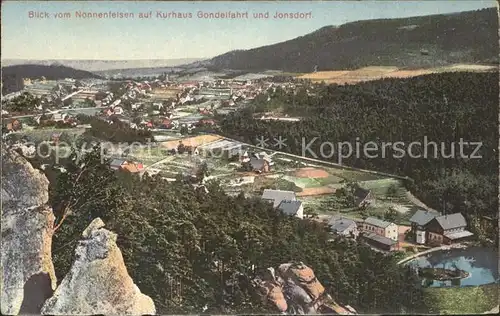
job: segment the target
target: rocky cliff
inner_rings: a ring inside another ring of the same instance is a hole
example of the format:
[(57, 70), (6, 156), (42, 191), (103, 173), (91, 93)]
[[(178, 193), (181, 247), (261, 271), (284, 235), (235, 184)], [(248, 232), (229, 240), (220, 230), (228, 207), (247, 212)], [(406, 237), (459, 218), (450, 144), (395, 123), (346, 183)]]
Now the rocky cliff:
[(279, 266), (276, 270), (271, 267), (262, 275), (257, 277), (253, 282), (254, 286), (264, 302), (268, 303), (281, 313), (296, 315), (331, 314), (352, 315), (357, 313), (352, 307), (348, 306), (343, 307), (336, 303), (330, 295), (326, 293), (325, 289), (316, 277), (313, 270), (301, 262), (296, 262), (292, 263), (285, 263)]
[(2, 187), (1, 191), (2, 205), (1, 217), (2, 249), (1, 268), (2, 272), (1, 283), (1, 314), (35, 313), (52, 293), (56, 286), (56, 279), (51, 257), (51, 249), (52, 227), (54, 219), (51, 209), (47, 206), (48, 198), (48, 181), (44, 174), (34, 168), (22, 157), (14, 151), (8, 151), (2, 145)]
[(48, 181), (44, 174), (37, 170), (23, 157), (13, 150), (7, 150), (2, 143), (2, 186), (1, 191), (2, 203), (1, 224), (2, 240), (1, 277), (0, 281), (1, 291), (1, 313), (5, 315), (28, 314), (80, 314), (155, 314), (155, 307), (151, 298), (141, 293), (127, 272), (120, 249), (116, 246), (116, 234), (104, 229), (104, 223), (99, 219), (94, 220), (82, 234), (82, 238), (76, 250), (76, 259), (70, 270), (56, 290), (57, 284), (51, 254), (51, 248), (54, 218), (51, 208), (47, 205), (48, 199)]
[(116, 234), (104, 229), (104, 223), (97, 217), (83, 233), (83, 237), (76, 249), (76, 260), (71, 269), (53, 295), (45, 304), (42, 309), (42, 314), (59, 315), (106, 314), (121, 315), (125, 314), (138, 315), (155, 315), (155, 308), (152, 299), (141, 293), (127, 272), (120, 249), (116, 245)]

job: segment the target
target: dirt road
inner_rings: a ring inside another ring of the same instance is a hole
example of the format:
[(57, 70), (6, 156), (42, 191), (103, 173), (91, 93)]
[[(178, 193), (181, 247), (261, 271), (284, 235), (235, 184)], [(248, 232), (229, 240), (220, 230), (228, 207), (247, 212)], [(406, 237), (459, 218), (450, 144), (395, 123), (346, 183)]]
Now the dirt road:
[(417, 198), (409, 191), (406, 192), (406, 196), (413, 204), (417, 205), (417, 206), (429, 211), (437, 212), (437, 211), (429, 207)]

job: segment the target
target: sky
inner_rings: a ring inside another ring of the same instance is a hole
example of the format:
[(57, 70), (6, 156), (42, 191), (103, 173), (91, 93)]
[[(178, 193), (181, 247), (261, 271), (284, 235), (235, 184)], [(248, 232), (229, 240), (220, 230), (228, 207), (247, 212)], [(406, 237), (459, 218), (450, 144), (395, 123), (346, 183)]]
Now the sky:
[[(2, 32), (1, 36), (2, 52), (2, 59), (85, 59), (118, 60), (146, 59), (208, 58), (236, 49), (247, 49), (277, 43), (301, 36), (328, 25), (339, 25), (352, 21), (382, 18), (393, 18), (467, 11), (496, 6), (496, 1), (471, 0), (473, 1), (340, 1), (254, 2), (169, 2), (83, 1), (2, 1)], [(134, 14), (134, 18), (114, 19), (84, 19), (75, 17), (75, 11), (94, 12), (128, 12)], [(245, 19), (204, 19), (197, 18), (198, 11), (207, 12), (248, 12), (249, 17)], [(272, 19), (276, 11), (311, 13), (311, 18), (294, 20)], [(173, 11), (192, 14), (193, 18), (189, 19), (156, 18), (157, 11), (165, 12)], [(29, 18), (30, 12), (48, 12), (49, 18)], [(269, 12), (270, 19), (254, 19), (252, 13)], [(54, 13), (71, 13), (70, 18), (55, 18)], [(139, 13), (147, 13), (152, 11), (152, 18), (139, 18)]]

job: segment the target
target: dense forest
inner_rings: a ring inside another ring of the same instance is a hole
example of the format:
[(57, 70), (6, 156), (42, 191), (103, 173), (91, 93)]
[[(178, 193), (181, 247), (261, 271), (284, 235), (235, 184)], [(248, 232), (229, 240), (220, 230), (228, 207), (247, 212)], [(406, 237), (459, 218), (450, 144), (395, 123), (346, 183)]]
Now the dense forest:
[(141, 179), (129, 173), (114, 172), (101, 162), (98, 147), (77, 163), (71, 156), (62, 163), (67, 171), (50, 177), (50, 199), (56, 218), (56, 228), (52, 246), (54, 262), (59, 282), (69, 270), (76, 245), (85, 227), (96, 217), (101, 217), (110, 229), (118, 234), (118, 244), (122, 251), (129, 272), (142, 292), (152, 297), (159, 314), (186, 313), (249, 313), (274, 313), (273, 308), (266, 305), (256, 296), (250, 280), (265, 268), (293, 260), (302, 261), (313, 268), (318, 278), (337, 301), (354, 306), (361, 312), (423, 313), (427, 311), (423, 301), (423, 288), (411, 268), (396, 265), (397, 256), (379, 253), (360, 243), (341, 238), (334, 240), (323, 223), (286, 216), (259, 199), (249, 199), (241, 195), (235, 197), (227, 196), (217, 183), (207, 183), (208, 193), (182, 181), (168, 182), (158, 177)]
[(312, 33), (279, 43), (247, 50), (238, 50), (229, 52), (206, 61), (194, 63), (194, 66), (203, 66), (216, 69), (264, 70), (272, 69), (293, 72), (313, 72), (316, 66), (318, 70), (335, 70), (352, 69), (370, 66), (391, 66), (415, 68), (440, 66), (456, 63), (498, 63), (498, 15), (496, 7), (482, 10), (447, 14), (391, 19), (381, 19), (351, 22), (340, 26), (326, 26)]
[[(347, 156), (349, 149), (336, 147), (332, 156), (320, 155), (322, 142), (340, 143), (349, 141), (355, 153), (356, 142), (361, 144), (361, 151), (341, 160), (342, 164), (362, 168), (382, 171), (410, 177), (406, 186), (431, 207), (448, 212), (463, 212), (471, 221), (473, 226), (478, 226), (479, 218), (498, 219), (497, 189), (498, 185), (498, 73), (444, 73), (405, 79), (387, 79), (354, 85), (317, 85), (287, 93), (281, 89), (270, 90), (271, 101), (267, 101), (268, 96), (264, 95), (256, 100), (253, 106), (232, 114), (221, 122), (222, 133), (230, 137), (256, 144), (256, 137), (287, 139), (287, 146), (281, 150), (292, 153), (337, 162), (341, 155)], [(262, 121), (254, 118), (254, 112), (278, 108), (286, 113), (304, 116), (300, 122)], [(385, 148), (383, 144), (402, 142), (407, 153), (410, 142), (421, 142), (420, 146), (411, 147), (413, 156), (403, 155), (392, 147)], [(374, 142), (379, 149), (374, 158), (372, 152), (367, 156), (362, 150), (367, 142)], [(482, 142), (479, 150), (474, 153), (477, 145), (463, 146), (463, 156), (460, 152), (460, 139), (464, 142)], [(490, 236), (492, 240), (497, 240), (498, 226)], [(330, 154), (328, 146), (322, 150), (326, 154)], [(482, 158), (471, 158), (473, 154)], [(436, 141), (436, 146), (428, 144)]]

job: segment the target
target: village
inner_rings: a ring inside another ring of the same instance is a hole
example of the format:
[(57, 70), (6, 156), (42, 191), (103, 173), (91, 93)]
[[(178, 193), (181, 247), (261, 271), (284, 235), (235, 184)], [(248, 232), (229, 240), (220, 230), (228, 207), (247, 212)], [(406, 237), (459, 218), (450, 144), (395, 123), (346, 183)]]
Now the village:
[[(266, 148), (260, 148), (215, 134), (212, 128), (218, 124), (216, 118), (242, 108), (262, 93), (278, 86), (285, 90), (294, 89), (301, 85), (300, 81), (273, 82), (272, 77), (263, 77), (251, 80), (244, 77), (232, 79), (177, 81), (165, 74), (156, 79), (140, 81), (129, 80), (112, 83), (101, 80), (78, 81), (71, 79), (56, 81), (24, 79), (24, 90), (5, 97), (7, 103), (23, 97), (40, 98), (39, 106), (32, 109), (16, 109), (14, 101), (13, 111), (2, 110), (4, 136), (19, 134), (50, 141), (56, 148), (63, 133), (78, 135), (90, 127), (79, 119), (83, 117), (96, 117), (111, 124), (117, 119), (132, 128), (152, 131), (154, 138), (150, 144), (133, 148), (110, 146), (108, 153), (111, 169), (144, 175), (157, 175), (174, 182), (180, 176), (191, 179), (198, 187), (211, 180), (217, 180), (230, 195), (243, 194), (269, 201), (277, 211), (303, 219), (318, 220), (328, 224), (332, 234), (362, 240), (376, 250), (384, 252), (403, 251), (409, 255), (437, 246), (461, 242), (471, 237), (465, 218), (460, 213), (446, 214), (428, 208), (417, 200), (404, 188), (403, 179), (294, 156)], [(270, 112), (259, 119), (293, 121), (301, 118), (281, 117)], [(202, 173), (203, 180), (197, 180)]]
[[(62, 80), (47, 80), (43, 77), (38, 79), (24, 79), (19, 83), (23, 90), (3, 96), (2, 100), (5, 105), (2, 109), (3, 127), (5, 132), (42, 127), (58, 126), (75, 127), (79, 125), (78, 114), (95, 115), (105, 120), (117, 119), (128, 124), (133, 128), (140, 128), (160, 131), (184, 128), (192, 128), (198, 125), (214, 125), (213, 116), (228, 114), (247, 104), (264, 91), (270, 88), (279, 86), (284, 89), (295, 89), (298, 83), (276, 83), (271, 80), (265, 80), (270, 76), (242, 76), (227, 80), (209, 77), (202, 80), (174, 81), (169, 78), (169, 74), (163, 74), (159, 79), (139, 81), (135, 80), (115, 81), (96, 79), (77, 80), (69, 78)], [(19, 106), (23, 98), (37, 99), (37, 106), (32, 108)], [(262, 119), (278, 119), (289, 120), (294, 118), (276, 117), (270, 116), (262, 116)]]
[(412, 2), (376, 3), (344, 1), (298, 2), (115, 2), (100, 3), (43, 1), (35, 4), (9, 0), (4, 3), (1, 98), (2, 152), (2, 243), (1, 314), (10, 315), (267, 315), (351, 315), (498, 314), (499, 281), (498, 248), (498, 119), (498, 4), (489, 0), (445, 2), (422, 5)]

